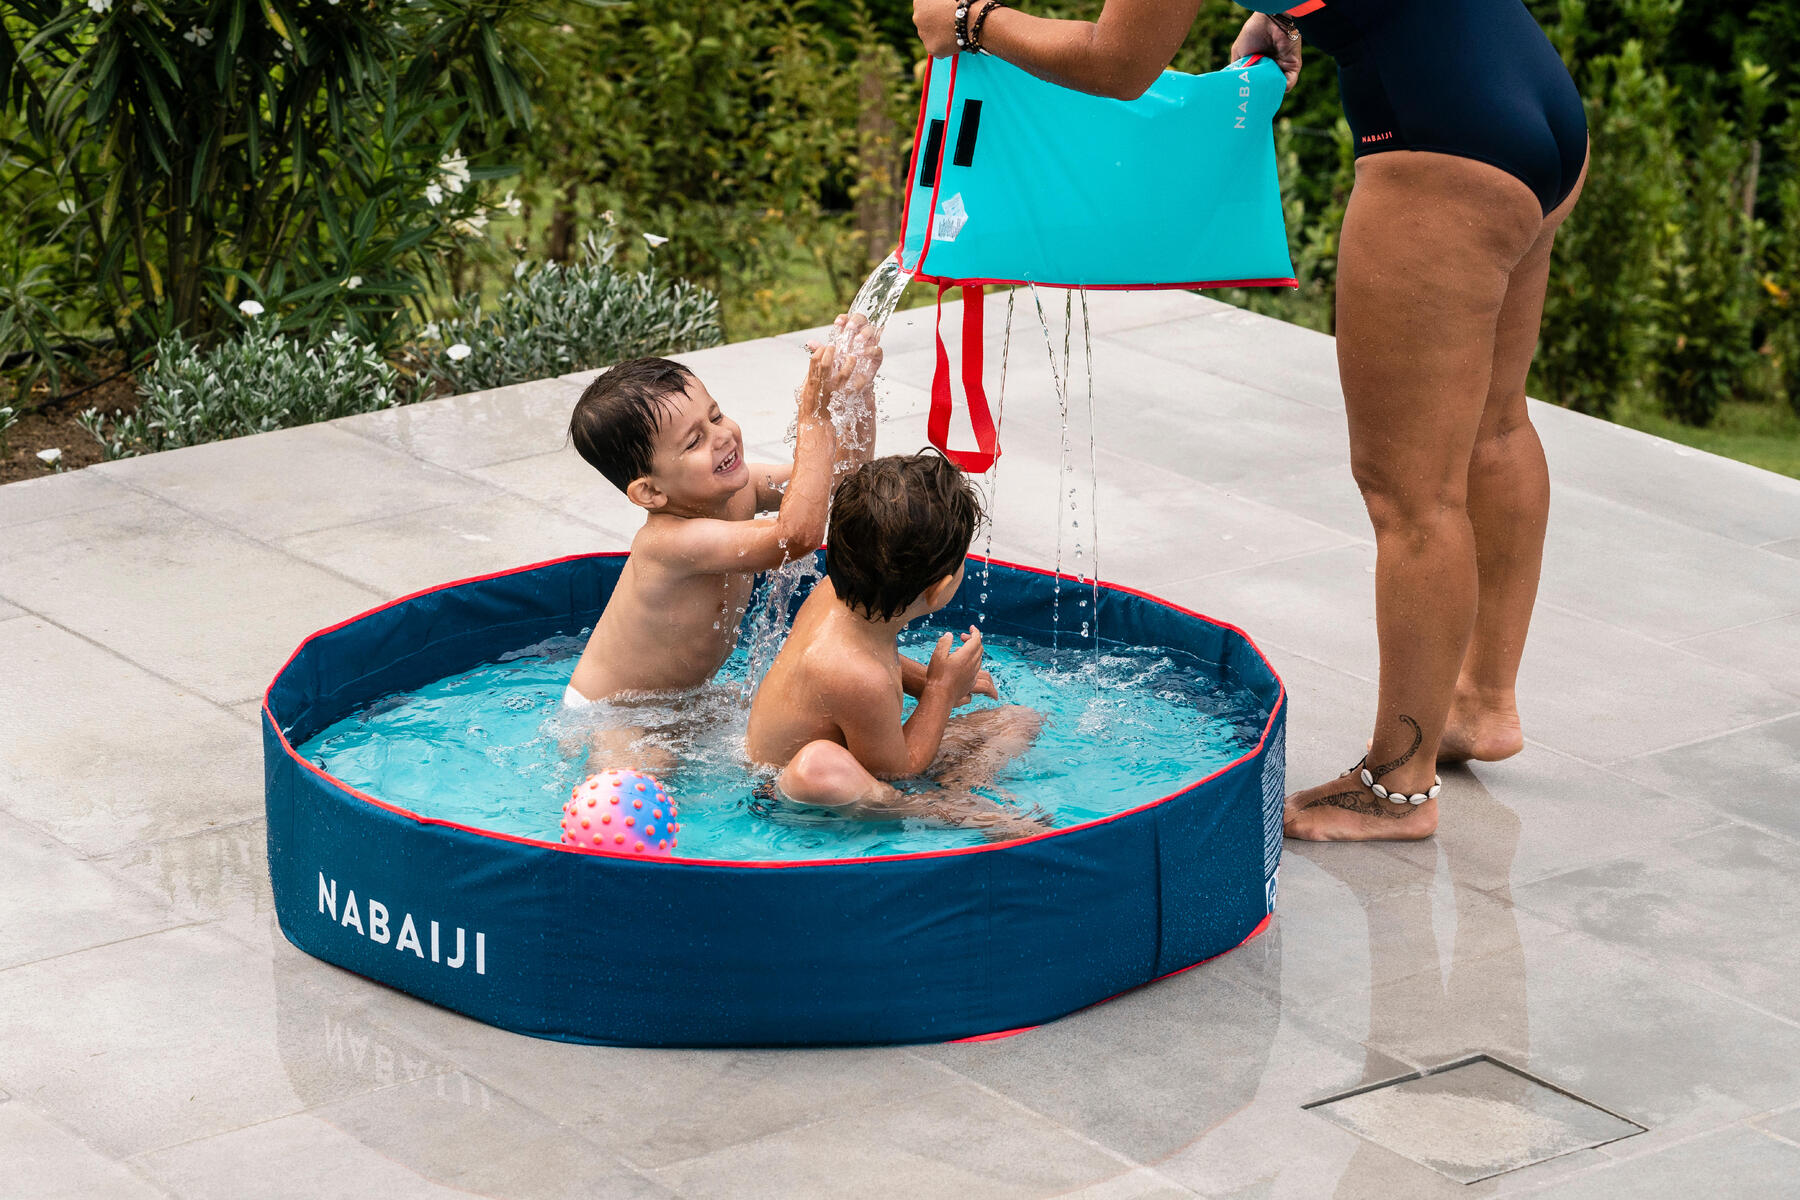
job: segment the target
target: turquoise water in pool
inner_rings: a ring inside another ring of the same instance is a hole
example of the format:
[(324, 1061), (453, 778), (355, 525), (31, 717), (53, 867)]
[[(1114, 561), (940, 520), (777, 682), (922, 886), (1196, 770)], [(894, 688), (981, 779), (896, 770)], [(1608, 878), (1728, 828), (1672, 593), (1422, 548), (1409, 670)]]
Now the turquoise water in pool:
[[(544, 642), (408, 693), (388, 697), (336, 723), (297, 748), (301, 755), (352, 787), (416, 814), (556, 843), (563, 803), (588, 772), (587, 747), (596, 730), (624, 725), (651, 729), (636, 745), (665, 748), (681, 765), (659, 775), (681, 808), (680, 857), (734, 860), (794, 860), (894, 854), (984, 844), (980, 833), (917, 821), (866, 822), (759, 798), (744, 756), (746, 655), (740, 647), (711, 687), (652, 707), (563, 709), (560, 698), (586, 634)], [(1000, 773), (986, 795), (1020, 811), (1040, 807), (1061, 828), (1133, 808), (1198, 780), (1253, 748), (1269, 714), (1250, 692), (1220, 684), (1212, 666), (1182, 652), (1151, 647), (1060, 651), (1020, 639), (988, 635), (984, 662), (1004, 702), (1028, 705), (1046, 717), (1037, 743)], [(902, 652), (924, 662), (942, 629), (920, 626), (902, 638)], [(963, 712), (996, 704), (979, 697)]]

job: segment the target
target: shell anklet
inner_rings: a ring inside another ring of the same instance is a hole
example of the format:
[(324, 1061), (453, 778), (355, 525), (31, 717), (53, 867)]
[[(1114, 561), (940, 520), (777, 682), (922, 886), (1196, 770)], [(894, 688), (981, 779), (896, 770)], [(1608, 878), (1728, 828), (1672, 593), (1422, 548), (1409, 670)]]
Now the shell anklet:
[(1358, 777), (1361, 783), (1371, 791), (1378, 799), (1386, 800), (1396, 804), (1408, 804), (1416, 806), (1437, 798), (1441, 790), (1441, 777), (1434, 774), (1434, 783), (1428, 791), (1409, 795), (1402, 791), (1391, 791), (1378, 782), (1376, 777), (1367, 765), (1366, 755), (1352, 770)]

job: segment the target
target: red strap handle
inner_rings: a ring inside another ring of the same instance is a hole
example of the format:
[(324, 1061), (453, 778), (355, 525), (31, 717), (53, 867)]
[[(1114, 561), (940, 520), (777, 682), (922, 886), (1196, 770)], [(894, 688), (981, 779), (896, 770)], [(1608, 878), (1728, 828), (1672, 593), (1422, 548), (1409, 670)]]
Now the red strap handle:
[(975, 451), (952, 450), (948, 445), (949, 421), (955, 404), (951, 389), (949, 356), (941, 333), (941, 312), (944, 293), (950, 285), (940, 284), (935, 327), (936, 359), (927, 429), (929, 441), (957, 466), (971, 473), (986, 473), (999, 456), (998, 432), (982, 386), (984, 293), (980, 285), (963, 285), (963, 383), (977, 446)]

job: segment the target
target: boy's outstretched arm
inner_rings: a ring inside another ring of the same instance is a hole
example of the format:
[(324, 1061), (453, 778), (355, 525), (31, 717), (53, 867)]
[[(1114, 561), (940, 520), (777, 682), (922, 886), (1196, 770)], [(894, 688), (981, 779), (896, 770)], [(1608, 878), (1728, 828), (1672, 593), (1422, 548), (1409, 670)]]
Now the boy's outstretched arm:
[(828, 410), (829, 396), (842, 388), (858, 366), (853, 347), (840, 354), (830, 345), (815, 348), (800, 395), (795, 465), (776, 517), (742, 521), (695, 518), (659, 530), (651, 543), (644, 545), (660, 558), (696, 573), (761, 571), (813, 553), (823, 542), (831, 490), (836, 438)]

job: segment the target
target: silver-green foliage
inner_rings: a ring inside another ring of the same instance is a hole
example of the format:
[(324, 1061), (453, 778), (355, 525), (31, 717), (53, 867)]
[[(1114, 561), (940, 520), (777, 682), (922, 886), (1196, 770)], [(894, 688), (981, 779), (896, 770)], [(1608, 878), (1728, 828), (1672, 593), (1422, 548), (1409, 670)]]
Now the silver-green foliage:
[(422, 360), (420, 375), (446, 394), (474, 391), (604, 366), (635, 356), (676, 353), (720, 344), (719, 305), (715, 294), (681, 280), (666, 279), (653, 267), (640, 272), (623, 272), (614, 267), (615, 241), (589, 236), (579, 262), (523, 267), (515, 283), (489, 310), (476, 299), (464, 301), (457, 315), (439, 323), (439, 341), (416, 352)]
[(253, 323), (244, 335), (207, 350), (173, 333), (160, 342), (154, 363), (139, 376), (140, 405), (134, 413), (114, 412), (109, 418), (90, 408), (79, 419), (111, 459), (149, 453), (399, 406), (409, 395), (398, 370), (384, 359), (375, 346), (340, 330), (311, 345), (279, 333), (272, 320)]

